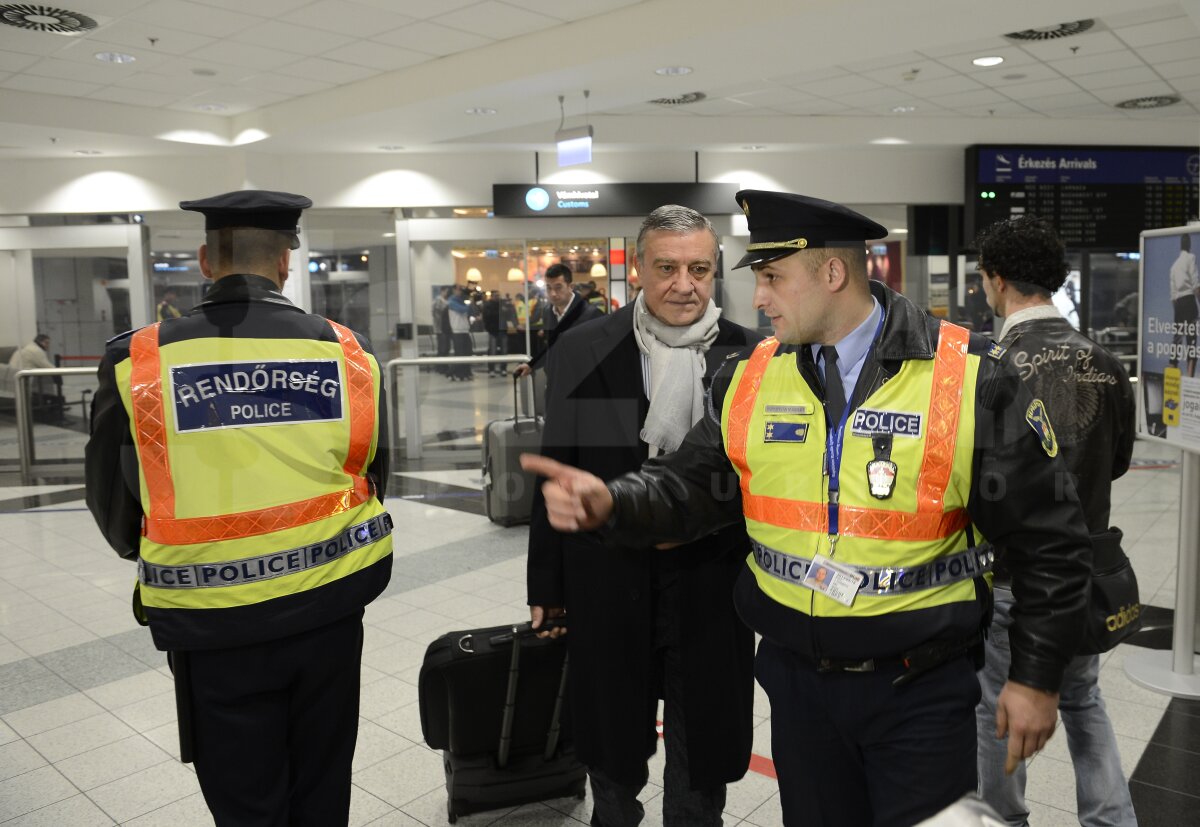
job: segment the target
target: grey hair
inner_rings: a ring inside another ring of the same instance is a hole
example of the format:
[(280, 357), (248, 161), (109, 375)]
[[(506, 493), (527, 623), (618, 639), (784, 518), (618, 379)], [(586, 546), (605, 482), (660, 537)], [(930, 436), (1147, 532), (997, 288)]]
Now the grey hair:
[(719, 251), (719, 240), (712, 224), (704, 215), (688, 207), (672, 204), (659, 207), (652, 211), (642, 223), (636, 242), (637, 255), (640, 261), (643, 255), (644, 239), (650, 232), (662, 231), (683, 234), (706, 231), (713, 237), (714, 250)]

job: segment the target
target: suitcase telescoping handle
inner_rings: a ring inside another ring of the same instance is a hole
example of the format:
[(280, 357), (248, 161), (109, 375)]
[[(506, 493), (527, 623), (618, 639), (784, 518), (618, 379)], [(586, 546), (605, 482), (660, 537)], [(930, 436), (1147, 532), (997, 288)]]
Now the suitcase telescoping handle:
[[(509, 632), (495, 636), (488, 641), (494, 644), (512, 640), (512, 651), (510, 659), (509, 674), (500, 736), (497, 753), (497, 766), (503, 769), (507, 764), (511, 748), (514, 714), (519, 675), (520, 639), (528, 636), (565, 623), (565, 619), (548, 619), (537, 631), (533, 630), (531, 623), (515, 624)], [(549, 726), (544, 754), (548, 761), (556, 750), (561, 728), (560, 719), (568, 666), (568, 659), (564, 657), (563, 669), (551, 721)]]

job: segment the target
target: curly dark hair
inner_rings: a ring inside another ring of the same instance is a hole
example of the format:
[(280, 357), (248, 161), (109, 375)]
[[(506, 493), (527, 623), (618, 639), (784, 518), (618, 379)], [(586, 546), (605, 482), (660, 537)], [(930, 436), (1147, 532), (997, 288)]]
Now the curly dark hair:
[(992, 275), (1002, 276), (1020, 292), (1028, 295), (1038, 293), (1049, 294), (1058, 290), (1063, 284), (1070, 269), (1065, 259), (1065, 246), (1048, 219), (1031, 216), (1024, 216), (992, 224), (978, 235), (974, 245), (979, 254), (979, 268)]

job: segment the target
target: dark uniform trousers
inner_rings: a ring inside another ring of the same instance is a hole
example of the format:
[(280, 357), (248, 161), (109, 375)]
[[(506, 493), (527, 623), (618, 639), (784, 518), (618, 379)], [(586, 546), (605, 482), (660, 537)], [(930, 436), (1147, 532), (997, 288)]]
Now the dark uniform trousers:
[[(873, 672), (818, 672), (812, 662), (763, 638), (756, 657), (755, 676), (770, 698), (773, 760), (780, 778), (795, 779), (799, 782), (780, 786), (784, 825), (796, 827), (908, 827), (940, 811), (976, 788), (976, 741), (975, 708), (981, 694), (972, 657), (966, 655), (950, 661), (898, 688), (891, 683), (904, 670), (898, 662)], [(869, 790), (869, 799), (847, 796), (845, 790)]]
[[(661, 569), (656, 572), (654, 590), (655, 653), (656, 683), (661, 687), (657, 694), (664, 699), (663, 735), (665, 754), (663, 806), (663, 827), (720, 827), (726, 798), (726, 785), (700, 789), (692, 789), (688, 768), (687, 727), (680, 697), (683, 685), (679, 644), (679, 573)], [(589, 767), (593, 801), (592, 827), (636, 827), (644, 818), (644, 808), (638, 796), (645, 784), (632, 785), (622, 784)], [(648, 753), (654, 752), (657, 733), (649, 733)], [(649, 700), (657, 706), (657, 698)]]
[(330, 827), (347, 824), (351, 783), (351, 767), (358, 727), (363, 611), (359, 610), (334, 623), (287, 638), (234, 648), (185, 652), (189, 674), (195, 766), (201, 789), (218, 827), (276, 827), (293, 826)]

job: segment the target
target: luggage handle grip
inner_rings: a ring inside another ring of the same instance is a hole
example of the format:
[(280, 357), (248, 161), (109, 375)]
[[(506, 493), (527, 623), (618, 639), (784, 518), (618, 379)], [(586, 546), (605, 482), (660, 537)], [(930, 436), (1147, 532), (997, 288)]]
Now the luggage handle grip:
[[(514, 624), (509, 631), (500, 633), (489, 638), (488, 643), (492, 645), (496, 645), (512, 641), (514, 637), (523, 638), (556, 628), (567, 626), (567, 618), (546, 618), (538, 629), (534, 630), (531, 621), (520, 624)], [(466, 634), (459, 638), (457, 644), (460, 651), (470, 654), (475, 652), (472, 634)]]

